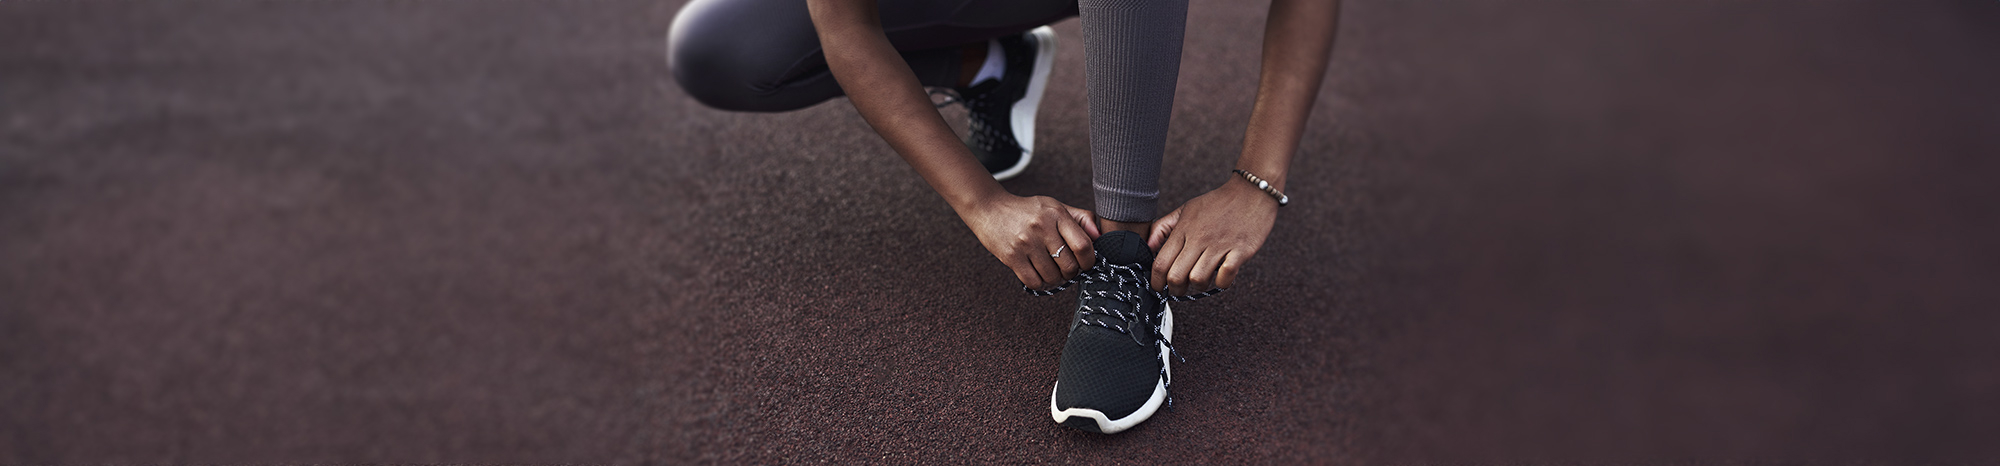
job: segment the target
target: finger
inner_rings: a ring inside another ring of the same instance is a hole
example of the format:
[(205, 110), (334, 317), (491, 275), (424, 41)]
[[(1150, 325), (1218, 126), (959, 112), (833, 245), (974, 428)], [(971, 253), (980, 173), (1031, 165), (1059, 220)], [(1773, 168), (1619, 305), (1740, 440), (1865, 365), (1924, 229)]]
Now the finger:
[(1155, 291), (1164, 291), (1168, 283), (1168, 273), (1175, 259), (1181, 251), (1185, 244), (1184, 239), (1177, 237), (1167, 239), (1158, 253), (1151, 269), (1150, 284)]
[(1070, 248), (1065, 244), (1057, 246), (1061, 252), (1058, 256), (1051, 258), (1058, 269), (1059, 279), (1065, 281), (1073, 278), (1079, 273), (1082, 268), (1079, 262), (1078, 255)]
[(1035, 254), (1031, 249), (1027, 252), (1035, 270), (1044, 282), (1038, 289), (1048, 289), (1060, 284), (1066, 280), (1062, 275), (1060, 267), (1056, 265), (1055, 259), (1049, 256), (1056, 248), (1055, 246), (1046, 246), (1048, 253)]
[(1254, 253), (1246, 252), (1239, 250), (1232, 250), (1226, 256), (1218, 270), (1216, 281), (1216, 288), (1227, 289), (1232, 287), (1235, 279), (1242, 266)]
[(1058, 264), (1064, 267), (1063, 271), (1065, 280), (1075, 277), (1082, 270), (1095, 265), (1095, 253), (1090, 239), (1082, 226), (1062, 221), (1058, 226), (1058, 231), (1068, 248), (1058, 259)]
[(1205, 251), (1195, 263), (1190, 273), (1187, 291), (1198, 293), (1214, 289), (1214, 280), (1217, 274), (1217, 270), (1229, 250), (1210, 249)]
[(1025, 287), (1038, 290), (1043, 288), (1042, 280), (1031, 264), (1021, 260), (1017, 257), (1013, 262), (1002, 262), (1006, 265), (1013, 271)]
[(1163, 246), (1165, 241), (1178, 222), (1180, 211), (1181, 210), (1177, 209), (1155, 221), (1151, 227), (1148, 242), (1148, 247), (1158, 252)]
[(1068, 212), (1071, 217), (1076, 219), (1078, 223), (1087, 234), (1089, 239), (1094, 239), (1102, 235), (1096, 223), (1094, 213), (1088, 210), (1072, 207), (1065, 205)]
[(1187, 292), (1189, 277), (1202, 253), (1198, 251), (1194, 251), (1192, 247), (1185, 247), (1177, 257), (1174, 264), (1168, 274), (1169, 294), (1177, 296), (1185, 296)]

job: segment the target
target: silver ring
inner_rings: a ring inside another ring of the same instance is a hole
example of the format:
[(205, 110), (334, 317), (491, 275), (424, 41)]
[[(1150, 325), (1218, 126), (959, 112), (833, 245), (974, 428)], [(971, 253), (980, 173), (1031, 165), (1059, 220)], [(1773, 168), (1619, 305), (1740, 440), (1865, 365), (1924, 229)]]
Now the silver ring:
[(1066, 248), (1066, 244), (1060, 245), (1057, 251), (1050, 256), (1053, 258), (1060, 258), (1061, 254)]

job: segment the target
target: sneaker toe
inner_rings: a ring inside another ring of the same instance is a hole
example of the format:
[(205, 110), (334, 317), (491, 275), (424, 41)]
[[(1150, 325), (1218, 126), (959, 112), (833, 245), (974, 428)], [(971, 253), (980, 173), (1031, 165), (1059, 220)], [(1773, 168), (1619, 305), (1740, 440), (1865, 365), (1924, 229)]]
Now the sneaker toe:
[(1094, 326), (1080, 326), (1075, 329), (1064, 349), (1060, 364), (1057, 388), (1054, 395), (1054, 408), (1061, 410), (1080, 408), (1098, 411), (1109, 420), (1121, 420), (1140, 410), (1154, 396), (1161, 379), (1161, 366), (1158, 349), (1135, 344), (1130, 336), (1111, 330)]

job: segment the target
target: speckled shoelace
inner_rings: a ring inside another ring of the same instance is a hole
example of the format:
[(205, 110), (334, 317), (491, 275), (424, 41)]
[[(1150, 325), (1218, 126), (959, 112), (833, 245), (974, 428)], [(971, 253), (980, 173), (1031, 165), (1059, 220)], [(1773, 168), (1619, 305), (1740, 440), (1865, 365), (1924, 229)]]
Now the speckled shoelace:
[[(1038, 296), (1052, 296), (1079, 282), (1087, 283), (1102, 282), (1115, 284), (1114, 290), (1080, 290), (1079, 307), (1084, 311), (1079, 319), (1082, 323), (1110, 329), (1132, 337), (1135, 344), (1146, 346), (1128, 329), (1134, 323), (1151, 325), (1157, 342), (1167, 346), (1169, 353), (1181, 362), (1186, 362), (1168, 339), (1160, 338), (1162, 322), (1158, 320), (1158, 314), (1148, 315), (1136, 311), (1142, 299), (1150, 298), (1162, 302), (1187, 302), (1219, 294), (1222, 290), (1216, 289), (1185, 296), (1174, 296), (1151, 289), (1149, 275), (1142, 266), (1112, 264), (1100, 256), (1096, 265), (1061, 285), (1048, 290), (1039, 290), (1023, 287), (1028, 293)], [(1129, 304), (1134, 311), (1128, 312), (1105, 306), (1093, 306), (1089, 304), (1091, 299), (1108, 300)], [(1161, 374), (1167, 388), (1171, 387), (1171, 376), (1163, 359)], [(1172, 410), (1173, 401), (1170, 389), (1166, 405)], [(1105, 317), (1116, 318), (1118, 322), (1106, 322)], [(1135, 288), (1140, 291), (1129, 291)]]

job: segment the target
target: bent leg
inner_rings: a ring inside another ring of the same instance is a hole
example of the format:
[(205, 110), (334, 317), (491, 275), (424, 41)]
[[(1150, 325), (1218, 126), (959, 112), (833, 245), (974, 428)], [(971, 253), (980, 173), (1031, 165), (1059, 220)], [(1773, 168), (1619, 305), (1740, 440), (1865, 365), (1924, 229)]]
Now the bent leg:
[(1180, 63), (1188, 4), (1186, 0), (1079, 0), (1085, 49), (1093, 176), (1097, 215), (1115, 222), (1144, 223), (1156, 220), (1160, 170)]
[[(726, 110), (777, 112), (807, 107), (844, 94), (827, 67), (804, 0), (694, 0), (678, 11), (668, 34), (667, 56), (674, 77), (684, 91), (705, 105)], [(958, 83), (964, 58), (960, 55), (963, 46), (1021, 32), (1077, 14), (1075, 0), (881, 0), (884, 32), (925, 86), (950, 87)]]

